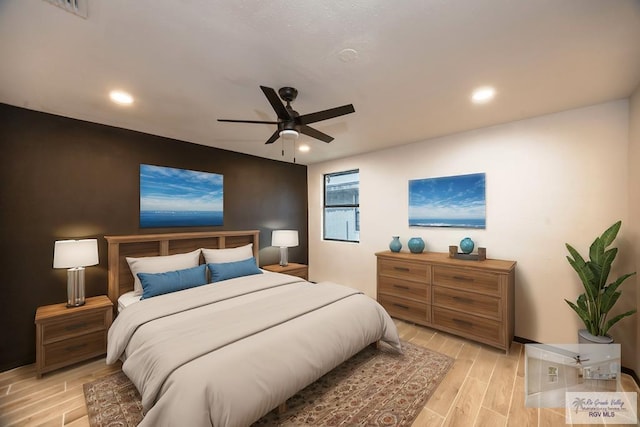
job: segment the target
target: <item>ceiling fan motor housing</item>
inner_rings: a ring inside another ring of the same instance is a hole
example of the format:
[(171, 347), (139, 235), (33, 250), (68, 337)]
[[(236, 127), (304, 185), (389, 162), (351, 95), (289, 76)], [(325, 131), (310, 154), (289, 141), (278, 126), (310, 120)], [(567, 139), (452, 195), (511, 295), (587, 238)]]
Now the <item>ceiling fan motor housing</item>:
[(294, 120), (290, 120), (286, 121), (282, 121), (278, 123), (278, 131), (289, 130), (293, 130), (298, 131), (298, 127), (299, 127)]

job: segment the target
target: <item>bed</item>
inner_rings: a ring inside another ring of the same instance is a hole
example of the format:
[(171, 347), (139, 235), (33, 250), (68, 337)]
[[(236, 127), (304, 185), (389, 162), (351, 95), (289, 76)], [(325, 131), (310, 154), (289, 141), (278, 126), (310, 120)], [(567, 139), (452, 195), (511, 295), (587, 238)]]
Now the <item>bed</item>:
[[(285, 403), (287, 399), (370, 344), (383, 342), (401, 352), (396, 326), (381, 305), (357, 290), (329, 282), (312, 283), (296, 277), (258, 269), (259, 231), (244, 231), (152, 234), (148, 235), (106, 236), (109, 249), (109, 276), (108, 295), (117, 308), (121, 296), (140, 291), (136, 277), (142, 281), (144, 298), (130, 298), (118, 308), (117, 316), (109, 331), (107, 363), (123, 360), (123, 370), (140, 392), (145, 414), (141, 426), (247, 426)], [(187, 283), (194, 272), (207, 274), (206, 283), (166, 293), (160, 286)], [(177, 259), (184, 260), (198, 265), (175, 271)], [(144, 262), (143, 268), (135, 262)]]

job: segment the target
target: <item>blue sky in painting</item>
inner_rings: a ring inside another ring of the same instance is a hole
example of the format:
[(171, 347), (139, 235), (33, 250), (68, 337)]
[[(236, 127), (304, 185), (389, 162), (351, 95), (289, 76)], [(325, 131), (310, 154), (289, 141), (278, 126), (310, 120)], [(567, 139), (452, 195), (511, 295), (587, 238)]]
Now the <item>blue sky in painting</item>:
[(211, 173), (172, 168), (140, 164), (140, 211), (223, 211), (223, 175)]
[(485, 219), (485, 173), (473, 174), (456, 176), (414, 180), (409, 180), (409, 218), (420, 219), (436, 218), (459, 219)]

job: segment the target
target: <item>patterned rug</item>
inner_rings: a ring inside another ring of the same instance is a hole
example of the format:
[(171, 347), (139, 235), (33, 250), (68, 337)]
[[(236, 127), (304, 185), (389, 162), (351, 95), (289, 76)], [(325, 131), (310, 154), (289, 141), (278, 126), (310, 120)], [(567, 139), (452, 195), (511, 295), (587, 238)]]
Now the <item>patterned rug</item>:
[[(453, 363), (453, 358), (403, 341), (404, 355), (397, 355), (385, 346), (375, 349), (369, 346), (353, 357), (289, 399), (286, 412), (278, 415), (274, 410), (256, 422), (253, 426), (410, 426)], [(139, 393), (122, 371), (83, 385), (90, 423), (92, 427), (121, 426), (135, 426), (142, 420), (142, 409)]]

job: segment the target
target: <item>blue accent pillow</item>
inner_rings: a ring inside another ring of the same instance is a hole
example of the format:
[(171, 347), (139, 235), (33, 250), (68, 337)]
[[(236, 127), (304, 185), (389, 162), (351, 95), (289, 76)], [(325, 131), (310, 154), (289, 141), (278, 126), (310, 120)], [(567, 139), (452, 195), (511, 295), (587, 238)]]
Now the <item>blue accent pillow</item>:
[(262, 271), (257, 267), (255, 258), (253, 257), (240, 261), (224, 263), (211, 263), (207, 264), (211, 275), (212, 282), (216, 282), (233, 278), (257, 274), (262, 274)]
[(203, 285), (207, 283), (206, 276), (206, 266), (203, 264), (197, 267), (161, 273), (137, 273), (143, 288), (143, 293), (141, 299), (144, 299), (189, 288)]

